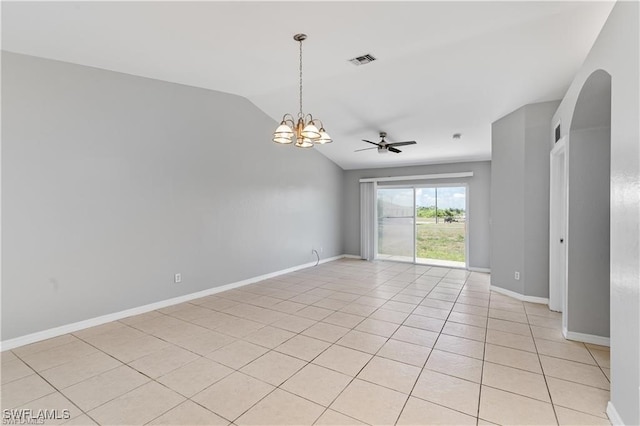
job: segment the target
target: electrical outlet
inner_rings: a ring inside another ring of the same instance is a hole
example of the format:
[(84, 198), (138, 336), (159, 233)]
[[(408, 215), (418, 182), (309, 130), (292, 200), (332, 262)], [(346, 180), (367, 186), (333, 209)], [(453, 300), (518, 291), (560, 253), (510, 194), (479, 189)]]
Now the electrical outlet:
[(519, 280), (520, 278), (520, 274), (517, 270), (514, 275), (515, 280)]
[(176, 273), (174, 276), (174, 283), (181, 283), (182, 280), (181, 273)]
[(323, 253), (323, 247), (320, 247), (319, 249), (319, 253)]

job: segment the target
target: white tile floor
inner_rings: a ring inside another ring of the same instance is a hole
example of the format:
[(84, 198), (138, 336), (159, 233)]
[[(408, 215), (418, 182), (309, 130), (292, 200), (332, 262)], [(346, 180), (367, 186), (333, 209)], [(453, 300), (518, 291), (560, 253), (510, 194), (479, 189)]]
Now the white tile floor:
[(344, 259), (226, 292), (8, 351), (2, 353), (1, 408), (69, 409), (69, 418), (48, 423), (88, 424), (337, 425), (376, 424), (609, 424), (605, 411), (609, 395), (609, 348), (566, 341), (560, 331), (560, 316), (541, 305), (524, 303), (489, 291), (489, 275), (439, 267)]

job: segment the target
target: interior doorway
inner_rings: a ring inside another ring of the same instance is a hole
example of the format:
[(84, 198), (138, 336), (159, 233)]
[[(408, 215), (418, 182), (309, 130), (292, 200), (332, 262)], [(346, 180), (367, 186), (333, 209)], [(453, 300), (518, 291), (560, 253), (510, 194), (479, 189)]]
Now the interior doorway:
[(566, 159), (567, 143), (566, 138), (562, 138), (556, 144), (551, 152), (550, 163), (550, 238), (550, 276), (549, 307), (551, 311), (566, 312), (565, 304), (567, 287), (566, 272), (567, 255), (565, 242), (567, 225), (567, 172)]
[(460, 268), (466, 268), (468, 252), (467, 214), (468, 210), (467, 197), (468, 188), (465, 184), (434, 185), (379, 187), (377, 191), (377, 258), (430, 265)]

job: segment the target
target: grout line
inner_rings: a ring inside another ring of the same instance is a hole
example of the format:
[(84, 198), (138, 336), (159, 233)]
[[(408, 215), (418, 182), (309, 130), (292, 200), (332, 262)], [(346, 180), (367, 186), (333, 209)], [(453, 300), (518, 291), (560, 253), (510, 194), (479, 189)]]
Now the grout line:
[(604, 376), (608, 383), (610, 384), (611, 382), (609, 378), (604, 371), (603, 368), (595, 357), (591, 351), (591, 350), (585, 343), (585, 346), (587, 350), (591, 356), (594, 361), (596, 365)]
[[(42, 398), (53, 394), (58, 393), (65, 399), (68, 401), (79, 410), (81, 414), (75, 417), (79, 417), (84, 414), (97, 424), (99, 423), (92, 417), (69, 398), (57, 387), (44, 377), (36, 370), (16, 353), (14, 353), (14, 357), (15, 356), (33, 370), (36, 375), (37, 375), (55, 390), (54, 392), (48, 394), (25, 403), (28, 404), (32, 402)], [(50, 368), (55, 368), (54, 366)], [(111, 371), (110, 369), (106, 371)]]
[[(398, 422), (404, 411), (408, 402), (411, 397), (417, 383), (429, 360), (434, 350), (438, 340), (447, 321), (453, 311), (453, 308), (462, 291), (464, 284), (463, 284), (459, 291), (455, 302), (454, 300), (453, 305), (449, 311), (449, 313), (443, 323), (443, 325), (434, 342), (432, 347), (422, 368), (420, 373), (416, 379), (408, 396), (394, 423), (394, 424)], [(442, 277), (423, 299), (423, 301), (427, 298), (440, 283), (442, 281)], [(417, 305), (414, 311), (417, 307), (422, 305)], [(476, 424), (477, 422), (477, 416), (476, 418)], [(468, 275), (466, 281), (468, 279)]]
[[(375, 354), (371, 354), (363, 351), (360, 351), (357, 349), (346, 347), (348, 349), (354, 350), (365, 353), (368, 355), (371, 355), (371, 357), (360, 369), (352, 378), (349, 382), (338, 394), (329, 404), (321, 415), (320, 418), (327, 410), (331, 409), (329, 408), (351, 384), (355, 381), (357, 377), (366, 367), (371, 361), (379, 352), (386, 344), (391, 338), (392, 337), (388, 337), (384, 344), (377, 350)], [(384, 306), (384, 304), (375, 309), (368, 317), (365, 317), (365, 319), (369, 318), (372, 314), (376, 312)], [(377, 383), (373, 383), (373, 384), (378, 386), (385, 387), (385, 388), (390, 389), (396, 392), (403, 393), (393, 389), (389, 388), (378, 384)], [(389, 281), (392, 279), (390, 279), (374, 287), (372, 290), (383, 285), (384, 285), (384, 283)], [(363, 319), (360, 323), (356, 324), (351, 330), (352, 331), (362, 322), (365, 320)], [(408, 282), (408, 284), (401, 288), (403, 289), (409, 286), (413, 281), (412, 282)], [(394, 333), (399, 329), (402, 324), (399, 324)], [(407, 395), (407, 400), (405, 400), (405, 404), (408, 399), (410, 395)], [(419, 304), (412, 310), (412, 312), (416, 309)], [(401, 414), (402, 410), (402, 408), (399, 413), (399, 415)], [(411, 313), (406, 317), (408, 318), (411, 314)], [(423, 298), (423, 301), (426, 296), (426, 294)], [(416, 380), (416, 382), (419, 377), (419, 374)], [(359, 379), (360, 380), (366, 381), (367, 380)], [(345, 413), (339, 412), (343, 415)], [(372, 383), (372, 382), (367, 381), (368, 383)], [(391, 299), (387, 299), (388, 302)], [(397, 292), (396, 295), (398, 294)], [(428, 292), (427, 295), (429, 294)], [(366, 333), (369, 334), (371, 333)], [(415, 387), (415, 382), (414, 385)], [(404, 409), (404, 404), (403, 407)]]
[(480, 419), (480, 413), (482, 397), (483, 382), (484, 376), (484, 368), (486, 360), (486, 348), (488, 343), (487, 338), (489, 327), (489, 308), (490, 310), (492, 292), (489, 290), (489, 298), (487, 306), (487, 319), (485, 333), (485, 340), (483, 346), (483, 353), (481, 370), (479, 391), (478, 396), (478, 405), (476, 415), (476, 425), (479, 425)]
[[(244, 412), (234, 419), (233, 418), (232, 422), (236, 420), (243, 415), (248, 411), (251, 409), (261, 401), (276, 390), (276, 389), (280, 389), (284, 391), (286, 391), (286, 390), (279, 387), (296, 374), (302, 369), (306, 367), (306, 366), (310, 364), (317, 358), (327, 350), (335, 344), (334, 342), (333, 344), (331, 344), (326, 348), (309, 361), (305, 360), (302, 360), (306, 362), (307, 363), (289, 377), (283, 383), (276, 387), (274, 387), (274, 389), (252, 405), (248, 408)], [(297, 333), (293, 336), (285, 341), (281, 343), (275, 348), (271, 348), (267, 353), (271, 351), (274, 351), (279, 353), (281, 353), (275, 350), (275, 349), (281, 345), (292, 339), (297, 336), (298, 336), (312, 326), (311, 326), (304, 329)], [(339, 396), (342, 392), (342, 390), (334, 399), (329, 405), (331, 405)], [(355, 380), (355, 375), (352, 379), (343, 390), (346, 389), (353, 380)], [(320, 418), (328, 408), (327, 406), (323, 412), (322, 412), (318, 418)], [(315, 287), (312, 289), (307, 290), (307, 292), (311, 291), (316, 288), (321, 288), (321, 286), (317, 286), (319, 287)], [(245, 373), (240, 371), (240, 369), (234, 370), (242, 374), (247, 374)], [(214, 385), (216, 383), (214, 383), (204, 389), (206, 390), (207, 389)], [(256, 360), (254, 359), (246, 364), (244, 365), (247, 365)], [(315, 320), (317, 325), (317, 323), (323, 321), (321, 320)], [(261, 356), (257, 358), (256, 359), (257, 359), (265, 355), (266, 355), (266, 353)], [(362, 368), (356, 375), (364, 368), (364, 365)], [(258, 380), (263, 381), (259, 379), (254, 377), (257, 381)], [(237, 338), (241, 340), (244, 338)], [(329, 316), (332, 314), (328, 315), (327, 314), (327, 318)], [(205, 391), (203, 390), (199, 392), (198, 393)], [(309, 306), (313, 306), (311, 305), (307, 305), (307, 307)], [(306, 308), (303, 308), (299, 310), (302, 310)], [(321, 341), (323, 341), (320, 339), (316, 339)], [(297, 395), (295, 396), (302, 397), (298, 395)], [(298, 297), (296, 296), (291, 296), (294, 297)], [(248, 375), (251, 377), (253, 377), (253, 376)], [(337, 312), (339, 311), (335, 311), (333, 312)], [(291, 330), (287, 330), (285, 331), (289, 331)], [(268, 384), (272, 386), (274, 385)], [(353, 330), (353, 329), (354, 328), (350, 329)], [(314, 402), (314, 403), (318, 404), (315, 402)], [(318, 419), (314, 420), (317, 421), (317, 420)], [(300, 293), (303, 294), (305, 293)], [(311, 318), (306, 318), (309, 319)], [(310, 336), (305, 336), (308, 337)], [(288, 355), (291, 356), (293, 355)], [(242, 368), (245, 366), (241, 367)], [(343, 374), (345, 373), (340, 373)], [(322, 319), (325, 319), (326, 317), (325, 318)]]
[[(371, 355), (371, 358), (359, 369), (351, 379), (347, 385), (340, 391), (324, 409), (322, 413), (315, 419), (314, 423), (321, 417), (329, 410), (331, 406), (354, 381), (359, 374), (364, 370), (371, 360), (375, 355), (362, 351), (353, 348), (345, 347), (347, 349), (353, 350), (367, 354), (367, 355)], [(309, 361), (307, 365), (311, 364), (312, 362), (334, 345), (342, 346), (337, 344), (337, 343), (340, 339), (337, 340), (332, 344), (310, 361)], [(365, 317), (364, 319), (353, 326), (350, 330), (351, 331), (355, 330), (356, 327), (368, 317)], [(344, 373), (340, 372), (337, 371), (327, 367), (321, 366), (320, 367), (326, 368), (332, 371), (335, 371), (339, 373), (344, 375)], [(352, 418), (354, 418), (343, 413), (339, 412), (339, 413), (348, 417)], [(380, 285), (373, 287), (373, 289), (372, 290), (384, 284), (385, 283), (381, 283)], [(379, 306), (377, 309), (372, 312), (372, 314), (381, 308)], [(322, 322), (322, 320), (321, 320), (320, 320), (315, 323)], [(324, 319), (333, 314), (331, 314), (326, 317), (322, 319)], [(355, 302), (355, 300), (350, 303), (350, 304)], [(335, 311), (334, 313), (337, 312), (341, 312), (339, 311)], [(298, 395), (297, 395), (295, 396), (302, 397)], [(316, 402), (312, 401), (313, 402), (317, 404)], [(365, 295), (367, 294), (369, 293), (365, 293)], [(347, 333), (345, 335), (349, 333), (347, 331)], [(363, 294), (361, 297), (364, 296)], [(310, 328), (309, 326), (307, 329)], [(387, 341), (389, 340), (388, 338)]]
[[(358, 371), (351, 379), (349, 382), (328, 405), (323, 412), (320, 417), (328, 410), (329, 410), (331, 406), (342, 394), (356, 379), (357, 377), (366, 367), (377, 354), (386, 344), (390, 339), (392, 337), (388, 337), (384, 344), (377, 350), (375, 354), (371, 354), (354, 348), (346, 347), (348, 349), (354, 350), (365, 353), (368, 355), (371, 355), (371, 357)], [(378, 307), (370, 314), (357, 324), (352, 327), (351, 331), (355, 330), (356, 327), (365, 320), (384, 306), (384, 304)], [(373, 288), (374, 289), (381, 286), (386, 282), (390, 281), (390, 279), (386, 281)], [(394, 334), (401, 325), (400, 323), (394, 332)], [(407, 283), (408, 284), (402, 288), (404, 289), (411, 283)], [(341, 412), (340, 412), (342, 415), (347, 415)], [(391, 389), (397, 392), (397, 390)], [(379, 384), (374, 384), (379, 386)], [(387, 301), (389, 300), (391, 299), (387, 299)], [(337, 344), (337, 342), (333, 344)], [(363, 379), (358, 379), (361, 380)], [(389, 389), (391, 388), (386, 388)]]
[[(536, 355), (538, 359), (543, 378), (549, 397), (550, 402), (554, 415), (557, 424), (559, 424), (559, 420), (554, 402), (551, 393), (547, 379), (547, 375), (545, 373), (537, 346), (536, 340), (533, 336), (533, 330), (531, 329), (531, 325), (529, 322), (529, 328), (532, 338), (533, 343), (536, 350)], [(529, 319), (525, 307), (525, 316)]]

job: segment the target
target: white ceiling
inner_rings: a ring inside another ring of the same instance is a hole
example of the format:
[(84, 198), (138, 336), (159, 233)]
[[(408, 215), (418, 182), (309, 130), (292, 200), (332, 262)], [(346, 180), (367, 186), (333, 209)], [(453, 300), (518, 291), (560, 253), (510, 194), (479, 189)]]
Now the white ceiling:
[[(291, 36), (302, 31), (310, 36), (304, 44), (304, 110), (322, 120), (335, 143), (316, 148), (345, 169), (438, 163), (490, 158), (490, 128), (493, 121), (528, 103), (561, 99), (612, 9), (613, 2), (505, 1), (491, 2), (29, 2), (2, 2), (2, 48), (6, 50), (237, 94), (248, 98), (278, 122), (285, 112), (297, 113), (298, 46)], [(402, 148), (403, 153), (379, 155), (376, 150), (353, 153), (368, 146), (360, 139), (376, 140), (380, 130), (388, 132), (388, 141), (416, 140), (419, 144)], [(376, 62), (357, 67), (346, 60), (368, 52), (379, 58)], [(462, 133), (462, 140), (452, 140), (452, 133)], [(271, 134), (265, 136), (265, 143), (270, 143)]]

